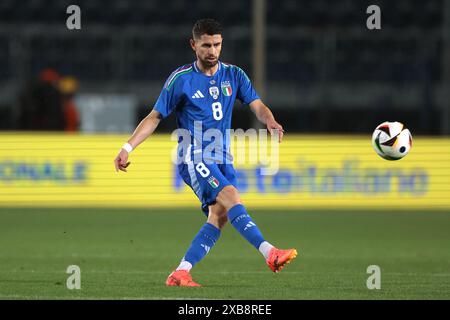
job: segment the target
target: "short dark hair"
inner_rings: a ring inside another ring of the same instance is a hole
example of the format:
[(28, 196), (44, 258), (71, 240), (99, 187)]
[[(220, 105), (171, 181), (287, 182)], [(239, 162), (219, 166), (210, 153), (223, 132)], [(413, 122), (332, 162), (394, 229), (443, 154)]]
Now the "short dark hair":
[(221, 36), (223, 30), (221, 24), (217, 21), (213, 19), (209, 18), (205, 18), (207, 19), (201, 19), (196, 21), (193, 27), (192, 32), (193, 38), (196, 39), (200, 38), (201, 36), (205, 34), (209, 35), (213, 35), (220, 34)]

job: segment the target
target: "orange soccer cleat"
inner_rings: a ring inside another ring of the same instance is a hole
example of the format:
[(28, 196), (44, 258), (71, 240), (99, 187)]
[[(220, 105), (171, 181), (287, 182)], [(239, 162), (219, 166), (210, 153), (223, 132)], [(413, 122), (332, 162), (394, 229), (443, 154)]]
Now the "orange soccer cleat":
[(191, 274), (186, 270), (174, 270), (168, 277), (166, 281), (166, 285), (169, 286), (191, 287), (201, 287), (201, 285), (193, 281), (192, 278)]
[(277, 273), (282, 270), (283, 267), (287, 264), (291, 262), (297, 255), (297, 250), (295, 249), (288, 249), (286, 250), (278, 249), (274, 247), (270, 250), (268, 260), (267, 258), (266, 262), (269, 267), (273, 272)]

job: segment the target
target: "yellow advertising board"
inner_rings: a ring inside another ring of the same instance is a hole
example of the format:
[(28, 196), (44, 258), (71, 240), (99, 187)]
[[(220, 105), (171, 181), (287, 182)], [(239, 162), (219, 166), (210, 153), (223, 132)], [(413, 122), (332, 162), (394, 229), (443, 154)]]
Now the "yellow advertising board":
[[(264, 166), (257, 163), (236, 164), (238, 184), (242, 199), (247, 206), (257, 208), (409, 208), (450, 209), (450, 139), (441, 138), (415, 137), (411, 153), (399, 161), (387, 161), (380, 158), (372, 149), (370, 137), (354, 136), (318, 136), (288, 135), (279, 147), (279, 161), (277, 173), (272, 175), (264, 175)], [(119, 149), (128, 136), (115, 135), (26, 134), (16, 133), (0, 133), (0, 207), (199, 207), (200, 203), (190, 188), (184, 184), (172, 161), (172, 153), (176, 144), (169, 135), (153, 135), (130, 155), (131, 164), (127, 173), (115, 172), (113, 161)]]

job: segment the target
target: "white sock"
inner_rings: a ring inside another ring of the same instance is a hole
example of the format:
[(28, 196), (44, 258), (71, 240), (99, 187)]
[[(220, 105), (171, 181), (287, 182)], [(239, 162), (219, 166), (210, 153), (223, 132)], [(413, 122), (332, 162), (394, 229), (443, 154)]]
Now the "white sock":
[(259, 251), (261, 252), (265, 259), (267, 259), (269, 255), (270, 250), (274, 247), (274, 246), (269, 243), (270, 242), (265, 241), (264, 242), (263, 241), (259, 247)]
[(176, 270), (185, 270), (189, 272), (191, 270), (192, 266), (192, 264), (188, 262), (183, 260), (177, 268)]

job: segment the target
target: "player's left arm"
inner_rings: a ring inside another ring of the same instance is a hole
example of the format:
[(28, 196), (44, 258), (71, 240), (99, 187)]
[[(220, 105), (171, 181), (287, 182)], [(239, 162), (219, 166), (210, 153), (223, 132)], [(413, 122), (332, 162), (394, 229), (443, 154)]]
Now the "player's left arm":
[(258, 120), (262, 123), (266, 125), (267, 129), (272, 136), (274, 134), (274, 130), (278, 130), (278, 134), (279, 142), (281, 142), (283, 137), (284, 132), (283, 128), (275, 119), (271, 111), (260, 99), (255, 99), (257, 100), (252, 101), (249, 105), (251, 109), (255, 114)]

